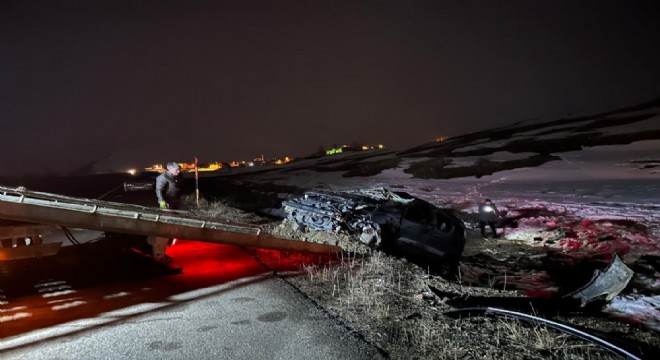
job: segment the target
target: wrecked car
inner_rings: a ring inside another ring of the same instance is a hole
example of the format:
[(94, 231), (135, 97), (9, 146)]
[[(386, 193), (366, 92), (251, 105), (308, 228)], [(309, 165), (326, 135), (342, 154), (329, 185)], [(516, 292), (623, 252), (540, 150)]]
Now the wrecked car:
[(403, 192), (396, 192), (382, 189), (335, 192), (306, 192), (303, 196), (284, 201), (282, 205), (288, 219), (301, 226), (311, 229), (337, 232), (345, 231), (367, 245), (400, 255), (421, 259), (434, 263), (439, 261), (449, 264), (458, 264), (465, 244), (465, 225), (450, 210), (440, 209), (427, 202)]

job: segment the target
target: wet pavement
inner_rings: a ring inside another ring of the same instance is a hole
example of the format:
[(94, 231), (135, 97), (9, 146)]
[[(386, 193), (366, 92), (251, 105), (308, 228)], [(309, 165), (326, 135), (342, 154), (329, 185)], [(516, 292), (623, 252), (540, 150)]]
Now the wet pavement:
[[(63, 247), (57, 256), (0, 263), (0, 357), (4, 359), (97, 359), (118, 358), (133, 359), (172, 358), (217, 359), (226, 358), (281, 359), (301, 358), (312, 359), (368, 359), (381, 357), (378, 350), (363, 341), (337, 320), (331, 317), (267, 267), (258, 262), (249, 252), (239, 247), (190, 241), (179, 241), (167, 251), (175, 259), (171, 266), (160, 265), (140, 252), (117, 246), (117, 241), (99, 238), (88, 240), (80, 245)], [(281, 270), (295, 270), (302, 261), (315, 261), (311, 256), (286, 254), (281, 255)]]

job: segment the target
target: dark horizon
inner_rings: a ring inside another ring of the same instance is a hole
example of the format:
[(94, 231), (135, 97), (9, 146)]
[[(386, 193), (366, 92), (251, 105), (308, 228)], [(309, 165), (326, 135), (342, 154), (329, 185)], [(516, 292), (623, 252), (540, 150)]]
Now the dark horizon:
[(346, 143), (384, 144), (391, 149), (404, 149), (434, 140), (438, 136), (455, 136), (531, 119), (553, 119), (605, 112), (657, 99), (660, 93), (660, 50), (656, 45), (660, 31), (657, 2), (600, 1), (535, 3), (520, 1), (487, 2), (397, 1), (151, 1), (14, 1), (0, 3), (0, 112), (3, 174), (51, 172), (65, 175), (95, 161), (100, 171), (199, 158), (202, 162), (242, 160), (264, 157), (307, 156), (323, 146)]

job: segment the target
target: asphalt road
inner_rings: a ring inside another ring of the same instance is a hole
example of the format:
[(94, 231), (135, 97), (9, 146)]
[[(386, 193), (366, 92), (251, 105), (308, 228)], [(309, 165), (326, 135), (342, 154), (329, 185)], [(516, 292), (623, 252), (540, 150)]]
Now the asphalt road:
[[(0, 358), (5, 359), (349, 359), (367, 359), (382, 358), (379, 352), (321, 309), (290, 285), (282, 275), (265, 266), (243, 249), (238, 247), (181, 240), (167, 251), (175, 260), (170, 268), (157, 263), (139, 253), (117, 245), (117, 240), (87, 240), (83, 245), (63, 247), (57, 256), (34, 260), (24, 260), (0, 263)], [(316, 260), (309, 256), (276, 253), (273, 258), (281, 259), (281, 271), (296, 269), (301, 262)], [(181, 267), (180, 273), (171, 267)]]

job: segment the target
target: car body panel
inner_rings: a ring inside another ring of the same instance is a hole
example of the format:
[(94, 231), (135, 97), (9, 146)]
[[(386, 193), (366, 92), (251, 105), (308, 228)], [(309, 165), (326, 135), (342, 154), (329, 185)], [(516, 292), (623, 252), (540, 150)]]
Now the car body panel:
[[(308, 192), (301, 198), (284, 201), (283, 206), (290, 219), (296, 221), (299, 225), (306, 226), (312, 229), (332, 231), (344, 230), (361, 241), (402, 255), (421, 258), (434, 263), (447, 261), (456, 263), (462, 254), (465, 242), (465, 225), (450, 210), (438, 208), (431, 204), (404, 192), (394, 192), (384, 189), (380, 189), (374, 193), (374, 190), (342, 192)], [(379, 239), (375, 241), (361, 233), (363, 226), (371, 226), (378, 231)], [(325, 219), (321, 227), (319, 218)]]

